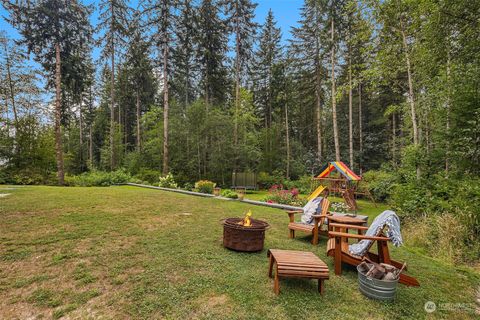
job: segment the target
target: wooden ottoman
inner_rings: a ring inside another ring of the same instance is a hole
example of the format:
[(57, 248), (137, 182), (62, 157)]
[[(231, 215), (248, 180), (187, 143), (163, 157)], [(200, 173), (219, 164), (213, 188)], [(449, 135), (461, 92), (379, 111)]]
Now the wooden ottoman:
[(329, 268), (321, 259), (311, 252), (295, 251), (287, 250), (269, 249), (267, 255), (269, 258), (269, 277), (273, 278), (272, 274), (274, 263), (275, 265), (275, 269), (274, 290), (275, 294), (279, 295), (279, 283), (280, 277), (288, 277), (307, 278), (318, 279), (318, 290), (322, 295), (324, 291), (324, 286), (323, 281), (329, 279)]

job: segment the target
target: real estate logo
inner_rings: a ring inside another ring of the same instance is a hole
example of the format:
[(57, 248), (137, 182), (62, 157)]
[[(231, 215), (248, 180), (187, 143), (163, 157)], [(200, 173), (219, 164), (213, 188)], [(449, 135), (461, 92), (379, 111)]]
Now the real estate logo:
[(427, 301), (424, 306), (425, 311), (428, 313), (433, 313), (436, 309), (436, 304), (432, 301)]

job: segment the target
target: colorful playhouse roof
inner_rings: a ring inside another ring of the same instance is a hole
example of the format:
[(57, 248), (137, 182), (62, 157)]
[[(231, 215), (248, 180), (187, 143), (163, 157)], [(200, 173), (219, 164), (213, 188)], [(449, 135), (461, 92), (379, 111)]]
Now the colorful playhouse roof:
[(340, 161), (336, 162), (331, 162), (327, 164), (321, 169), (321, 173), (316, 177), (319, 178), (324, 178), (328, 176), (335, 169), (340, 173), (346, 178), (349, 180), (353, 181), (357, 181), (361, 180), (361, 177), (357, 176), (353, 171), (349, 169), (347, 165)]

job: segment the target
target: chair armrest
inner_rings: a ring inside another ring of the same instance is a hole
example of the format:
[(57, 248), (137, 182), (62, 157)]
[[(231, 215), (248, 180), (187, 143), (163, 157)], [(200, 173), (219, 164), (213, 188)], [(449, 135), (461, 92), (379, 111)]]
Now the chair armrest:
[(289, 214), (303, 213), (303, 210), (290, 210), (286, 211), (287, 213), (287, 214), (291, 215)]
[(319, 214), (321, 215), (312, 215), (313, 218), (316, 218), (327, 217), (324, 215)]
[(303, 213), (303, 210), (289, 210), (291, 211), (286, 211), (289, 217), (289, 220), (292, 224), (294, 221), (294, 214)]
[(368, 240), (379, 241), (390, 241), (390, 238), (386, 237), (370, 236), (361, 235), (355, 234), (346, 233), (338, 232), (333, 232), (331, 231), (327, 234), (329, 234), (329, 237), (337, 237), (352, 238)]
[(343, 228), (353, 229), (364, 230), (368, 230), (369, 227), (357, 225), (343, 224), (333, 223), (329, 223), (329, 226)]

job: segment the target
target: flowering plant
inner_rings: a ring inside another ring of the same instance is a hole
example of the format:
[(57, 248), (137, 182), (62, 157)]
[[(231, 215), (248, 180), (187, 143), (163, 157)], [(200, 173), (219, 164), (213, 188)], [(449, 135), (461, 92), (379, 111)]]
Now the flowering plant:
[(275, 184), (269, 189), (269, 193), (264, 200), (268, 203), (276, 203), (289, 205), (300, 206), (304, 206), (307, 201), (304, 199), (299, 197), (299, 191), (297, 188), (293, 188), (290, 190), (284, 189), (282, 184)]
[(332, 203), (331, 206), (333, 212), (343, 213), (347, 213), (349, 210), (349, 208), (345, 203), (341, 202), (334, 202), (336, 203)]
[(177, 183), (176, 183), (172, 174), (170, 173), (169, 173), (165, 176), (161, 176), (159, 179), (159, 181), (158, 186), (162, 187), (167, 188), (177, 189), (178, 187)]
[(214, 182), (207, 180), (200, 180), (195, 183), (195, 188), (197, 192), (205, 193), (208, 194), (212, 194), (214, 189), (216, 185)]

